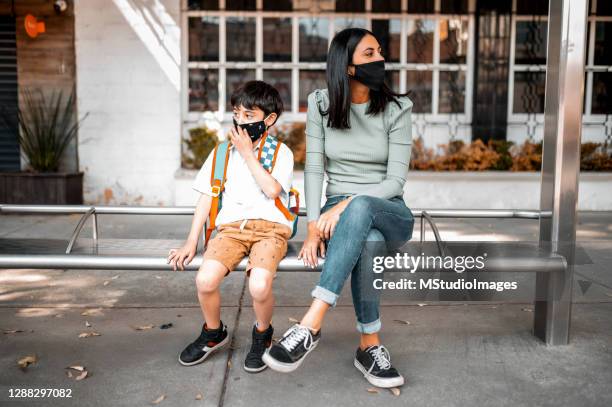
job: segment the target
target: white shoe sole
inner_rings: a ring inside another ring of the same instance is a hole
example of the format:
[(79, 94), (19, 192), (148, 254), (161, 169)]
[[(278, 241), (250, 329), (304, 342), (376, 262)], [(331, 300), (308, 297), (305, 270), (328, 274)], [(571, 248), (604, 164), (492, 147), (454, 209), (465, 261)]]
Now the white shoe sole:
[(266, 369), (268, 366), (264, 364), (265, 365), (259, 368), (250, 368), (244, 365), (243, 366), (244, 370), (250, 373), (257, 373), (262, 371)]
[(377, 377), (367, 372), (367, 371), (361, 364), (357, 359), (354, 359), (354, 365), (364, 376), (369, 383), (377, 387), (384, 388), (392, 388), (401, 386), (405, 383), (404, 377), (400, 375), (399, 377), (386, 379)]
[(192, 366), (201, 363), (212, 354), (222, 349), (229, 341), (229, 333), (224, 340), (220, 342), (216, 345), (203, 356), (199, 359), (192, 362), (183, 362), (180, 358), (180, 354), (178, 359), (180, 364), (184, 366)]
[(295, 371), (303, 362), (310, 352), (311, 352), (318, 346), (318, 341), (313, 343), (312, 347), (303, 355), (303, 357), (296, 362), (292, 363), (286, 363), (278, 361), (269, 355), (269, 349), (267, 349), (262, 358), (263, 362), (274, 371), (285, 373), (289, 373)]

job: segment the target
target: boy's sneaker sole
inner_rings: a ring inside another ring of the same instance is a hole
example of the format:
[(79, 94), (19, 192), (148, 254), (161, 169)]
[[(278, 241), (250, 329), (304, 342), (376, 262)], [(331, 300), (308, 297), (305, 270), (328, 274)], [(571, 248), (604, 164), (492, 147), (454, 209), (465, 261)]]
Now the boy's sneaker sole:
[(354, 365), (364, 376), (369, 383), (377, 387), (384, 388), (392, 388), (402, 386), (405, 382), (403, 375), (395, 378), (380, 378), (367, 372), (364, 366), (355, 358), (354, 361)]
[(244, 370), (250, 373), (256, 373), (260, 372), (264, 370), (268, 367), (265, 363), (262, 367), (258, 368), (250, 368), (244, 365), (243, 366)]
[(295, 371), (303, 362), (310, 352), (314, 350), (318, 346), (318, 341), (314, 342), (310, 349), (304, 354), (302, 358), (297, 361), (293, 363), (286, 363), (278, 361), (269, 355), (269, 348), (262, 357), (263, 362), (269, 367), (273, 370), (278, 372), (287, 373)]
[(180, 354), (178, 359), (180, 364), (184, 366), (192, 366), (201, 363), (212, 354), (223, 348), (229, 341), (230, 338), (228, 334), (225, 339), (220, 342), (213, 347), (207, 352), (199, 359), (192, 362), (183, 362), (180, 358)]

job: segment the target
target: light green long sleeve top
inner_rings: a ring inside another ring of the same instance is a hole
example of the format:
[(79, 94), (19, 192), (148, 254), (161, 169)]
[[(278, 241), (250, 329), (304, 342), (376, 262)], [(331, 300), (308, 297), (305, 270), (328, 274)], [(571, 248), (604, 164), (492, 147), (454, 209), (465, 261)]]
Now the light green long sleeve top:
[(386, 199), (403, 195), (403, 188), (408, 174), (412, 143), (412, 124), (411, 115), (413, 102), (407, 97), (398, 97), (401, 107), (394, 102), (389, 103), (384, 112), (374, 115), (365, 115), (370, 102), (359, 104), (352, 103), (349, 117), (350, 129), (334, 129), (327, 126), (328, 115), (321, 116), (318, 106), (325, 112), (329, 105), (328, 89), (318, 89), (309, 94), (307, 115), (306, 134), (305, 190), (308, 222), (319, 219), (324, 173), (329, 177), (325, 197), (337, 195), (366, 195)]

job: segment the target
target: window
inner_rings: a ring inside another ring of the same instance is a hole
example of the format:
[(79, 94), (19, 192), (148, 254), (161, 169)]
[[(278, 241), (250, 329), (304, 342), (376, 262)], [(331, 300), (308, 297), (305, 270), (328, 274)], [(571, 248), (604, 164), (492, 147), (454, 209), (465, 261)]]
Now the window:
[(386, 65), (386, 83), (397, 92), (409, 92), (414, 103), (413, 112), (440, 116), (438, 121), (443, 121), (446, 114), (466, 114), (468, 71), (469, 32), (473, 17), (467, 14), (467, 0), (412, 0), (408, 1), (396, 0), (299, 0), (183, 0), (185, 7), (183, 14), (184, 26), (187, 30), (185, 49), (187, 62), (185, 72), (188, 91), (185, 97), (185, 121), (198, 121), (204, 112), (214, 112), (221, 121), (231, 121), (230, 97), (233, 90), (246, 80), (261, 79), (274, 85), (281, 95), (288, 120), (303, 120), (307, 105), (307, 97), (314, 89), (326, 87), (325, 67), (329, 43), (336, 32), (348, 27), (361, 27), (371, 30), (379, 38)]
[[(512, 18), (513, 30), (510, 70), (511, 91), (509, 102), (509, 121), (516, 123), (525, 123), (544, 113), (545, 86), (548, 6), (547, 2), (542, 3), (531, 0), (515, 0), (516, 11)], [(612, 21), (610, 20), (611, 2), (602, 0), (590, 0), (586, 37), (587, 45), (585, 56), (585, 87), (583, 105), (583, 124), (600, 126), (606, 121), (596, 115), (612, 115)], [(543, 125), (542, 117), (537, 120), (538, 125)]]
[(589, 52), (587, 58), (588, 63), (586, 69), (587, 81), (585, 112), (594, 115), (608, 115), (612, 114), (612, 21), (609, 16), (612, 16), (612, 6), (609, 1), (599, 0), (596, 3), (596, 14), (589, 17), (590, 25)]
[(512, 114), (543, 114), (544, 108), (547, 37), (547, 22), (545, 17), (534, 16), (514, 16), (514, 53), (511, 58), (513, 90), (512, 94)]

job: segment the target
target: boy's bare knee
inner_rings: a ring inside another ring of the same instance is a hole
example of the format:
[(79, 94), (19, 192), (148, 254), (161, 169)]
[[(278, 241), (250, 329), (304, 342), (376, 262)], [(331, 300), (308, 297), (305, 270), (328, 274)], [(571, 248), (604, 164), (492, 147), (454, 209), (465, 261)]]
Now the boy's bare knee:
[(198, 292), (206, 294), (216, 291), (219, 287), (224, 275), (227, 270), (221, 263), (215, 264), (209, 263), (211, 262), (207, 262), (202, 265), (196, 276), (196, 284)]
[(206, 294), (211, 293), (217, 290), (219, 286), (219, 282), (209, 273), (203, 272), (199, 272), (196, 277), (196, 284), (198, 292)]
[(262, 270), (265, 272), (254, 272), (255, 268), (251, 271), (251, 275), (249, 279), (249, 290), (252, 297), (255, 301), (264, 301), (268, 298), (271, 293), (272, 289), (272, 276), (270, 272), (266, 270)]

